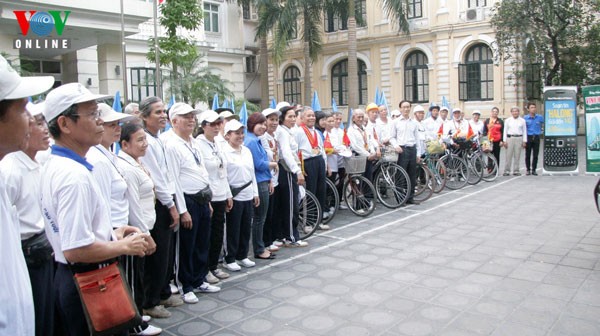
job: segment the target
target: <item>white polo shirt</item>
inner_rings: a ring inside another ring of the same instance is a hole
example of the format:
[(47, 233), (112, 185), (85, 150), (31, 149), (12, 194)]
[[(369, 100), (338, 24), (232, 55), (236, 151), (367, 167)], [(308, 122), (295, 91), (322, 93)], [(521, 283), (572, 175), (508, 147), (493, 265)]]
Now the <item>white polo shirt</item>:
[(110, 241), (113, 237), (113, 233), (110, 215), (110, 209), (102, 195), (101, 190), (91, 172), (93, 168), (86, 160), (69, 149), (54, 145), (52, 149), (52, 154), (42, 169), (42, 175), (41, 201), (46, 233), (55, 253), (55, 260), (60, 263), (67, 264), (63, 251), (79, 248), (93, 244), (96, 240), (103, 241)]
[(227, 173), (229, 185), (233, 187), (241, 187), (249, 181), (253, 182), (232, 199), (238, 201), (248, 201), (258, 196), (258, 189), (254, 169), (254, 165), (252, 155), (249, 149), (242, 144), (241, 149), (239, 152), (228, 144), (223, 149), (223, 150), (227, 163)]
[[(277, 160), (279, 157), (279, 151), (280, 153), (279, 143), (275, 140), (274, 136), (265, 131), (265, 134), (259, 138), (262, 146), (265, 150), (267, 154), (269, 161), (272, 162), (274, 161), (274, 155), (277, 155)], [(276, 187), (278, 185), (278, 181), (279, 171), (274, 169), (270, 169), (271, 175), (271, 182), (273, 187)]]
[(205, 168), (208, 171), (211, 190), (213, 194), (212, 201), (224, 201), (228, 198), (231, 198), (231, 192), (228, 184), (227, 163), (221, 147), (222, 145), (216, 142), (211, 142), (202, 134), (197, 137), (197, 143), (199, 147)]
[(145, 156), (140, 158), (140, 160), (144, 166), (150, 173), (150, 175), (155, 185), (157, 200), (166, 207), (170, 208), (174, 205), (175, 183), (173, 178), (170, 173), (167, 165), (166, 154), (163, 143), (159, 137), (154, 135), (147, 131), (146, 131), (148, 146)]
[(86, 156), (86, 160), (95, 168), (91, 171), (97, 181), (102, 193), (110, 207), (111, 220), (113, 228), (122, 227), (128, 225), (129, 205), (126, 196), (127, 188), (127, 184), (117, 166), (117, 158), (115, 154), (109, 151), (101, 145), (97, 145), (90, 148)]
[(204, 166), (200, 148), (196, 140), (191, 137), (186, 141), (175, 133), (165, 141), (165, 148), (167, 155), (167, 161), (172, 172), (176, 182), (183, 193), (188, 194), (195, 194), (210, 185), (208, 172)]
[(34, 161), (22, 151), (7, 154), (0, 163), (0, 170), (5, 178), (7, 195), (9, 203), (16, 209), (20, 226), (21, 240), (28, 239), (34, 235), (44, 231), (44, 221), (42, 217), (40, 201), (40, 191), (41, 180), (40, 165)]
[(128, 154), (121, 150), (118, 156), (117, 164), (120, 169), (127, 184), (126, 196), (129, 206), (129, 225), (140, 228), (143, 232), (147, 232), (153, 229), (156, 220), (155, 203), (156, 199), (154, 189), (154, 184), (147, 171)]
[(280, 125), (277, 129), (275, 133), (275, 138), (278, 142), (280, 146), (280, 157), (293, 174), (298, 174), (301, 170), (298, 155), (298, 145), (290, 129), (283, 125)]
[(0, 222), (2, 226), (0, 233), (0, 270), (0, 299), (3, 303), (0, 307), (0, 335), (16, 335), (33, 336), (35, 332), (35, 314), (30, 280), (22, 250), (17, 215), (8, 201), (6, 191), (5, 178), (0, 171)]

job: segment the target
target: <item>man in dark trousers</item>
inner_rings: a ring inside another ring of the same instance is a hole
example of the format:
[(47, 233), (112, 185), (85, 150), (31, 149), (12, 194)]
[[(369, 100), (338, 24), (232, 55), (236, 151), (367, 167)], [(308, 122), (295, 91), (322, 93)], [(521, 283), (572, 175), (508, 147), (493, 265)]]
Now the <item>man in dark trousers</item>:
[(538, 175), (536, 171), (540, 145), (540, 137), (543, 129), (544, 121), (544, 117), (540, 115), (536, 114), (537, 110), (536, 104), (530, 101), (527, 105), (528, 114), (524, 116), (527, 127), (527, 139), (525, 160), (526, 170), (526, 175)]

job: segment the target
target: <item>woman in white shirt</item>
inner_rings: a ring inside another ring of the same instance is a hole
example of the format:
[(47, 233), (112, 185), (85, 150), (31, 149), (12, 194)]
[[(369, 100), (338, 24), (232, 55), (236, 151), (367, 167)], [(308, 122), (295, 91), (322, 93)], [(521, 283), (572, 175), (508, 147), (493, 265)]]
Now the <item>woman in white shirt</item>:
[(253, 159), (250, 150), (243, 145), (245, 128), (238, 120), (231, 120), (225, 126), (224, 135), (228, 143), (223, 150), (227, 165), (227, 175), (233, 199), (233, 206), (226, 218), (227, 253), (225, 257), (225, 263), (224, 267), (231, 271), (241, 271), (240, 264), (245, 267), (252, 267), (256, 264), (248, 258), (249, 244), (254, 207), (259, 205), (258, 188), (255, 175)]
[[(146, 134), (140, 122), (131, 121), (122, 126), (120, 141), (121, 150), (118, 155), (117, 165), (127, 185), (126, 196), (129, 206), (128, 220), (129, 225), (139, 228), (144, 234), (153, 229), (156, 218), (156, 213), (154, 209), (156, 198), (154, 190), (154, 183), (150, 177), (149, 173), (144, 167), (139, 159), (145, 155), (148, 145)], [(126, 260), (127, 277), (132, 289), (133, 296), (139, 311), (141, 312), (144, 299), (144, 260), (139, 257), (128, 256)], [(134, 329), (132, 334), (155, 335), (162, 330), (145, 322), (141, 326)]]
[(227, 178), (227, 166), (222, 149), (222, 144), (217, 141), (218, 137), (223, 125), (223, 118), (214, 111), (208, 110), (199, 115), (198, 120), (203, 132), (197, 138), (204, 164), (209, 174), (211, 190), (213, 194), (211, 204), (213, 211), (211, 218), (210, 239), (210, 243), (208, 259), (208, 267), (209, 271), (206, 277), (207, 282), (212, 283), (218, 283), (220, 279), (225, 279), (229, 277), (229, 274), (218, 268), (218, 262), (223, 245), (223, 241), (225, 230), (225, 216), (226, 212), (230, 211), (233, 205), (233, 201)]

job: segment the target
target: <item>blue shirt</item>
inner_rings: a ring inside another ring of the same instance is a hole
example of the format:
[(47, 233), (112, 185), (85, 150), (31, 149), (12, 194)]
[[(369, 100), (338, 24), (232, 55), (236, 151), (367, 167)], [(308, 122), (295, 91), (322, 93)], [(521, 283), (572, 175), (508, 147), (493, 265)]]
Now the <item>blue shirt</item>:
[(257, 183), (268, 181), (270, 181), (272, 176), (269, 167), (269, 160), (268, 155), (264, 148), (263, 148), (260, 140), (254, 133), (248, 132), (245, 137), (244, 144), (250, 151), (252, 155), (255, 171), (256, 179)]
[(527, 127), (527, 135), (541, 135), (542, 129), (542, 127), (544, 123), (544, 117), (538, 114), (537, 114), (533, 117), (532, 118), (530, 114), (528, 114), (524, 116), (524, 117)]

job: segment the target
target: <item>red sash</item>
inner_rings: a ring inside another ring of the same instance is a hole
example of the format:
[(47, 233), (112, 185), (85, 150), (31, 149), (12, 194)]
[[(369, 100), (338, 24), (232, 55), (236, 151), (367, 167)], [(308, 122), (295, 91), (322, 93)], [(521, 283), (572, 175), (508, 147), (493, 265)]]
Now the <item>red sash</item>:
[(311, 135), (311, 133), (309, 129), (304, 125), (303, 124), (302, 129), (303, 129), (305, 134), (307, 137), (312, 149), (318, 149), (318, 140), (316, 131), (313, 131)]

